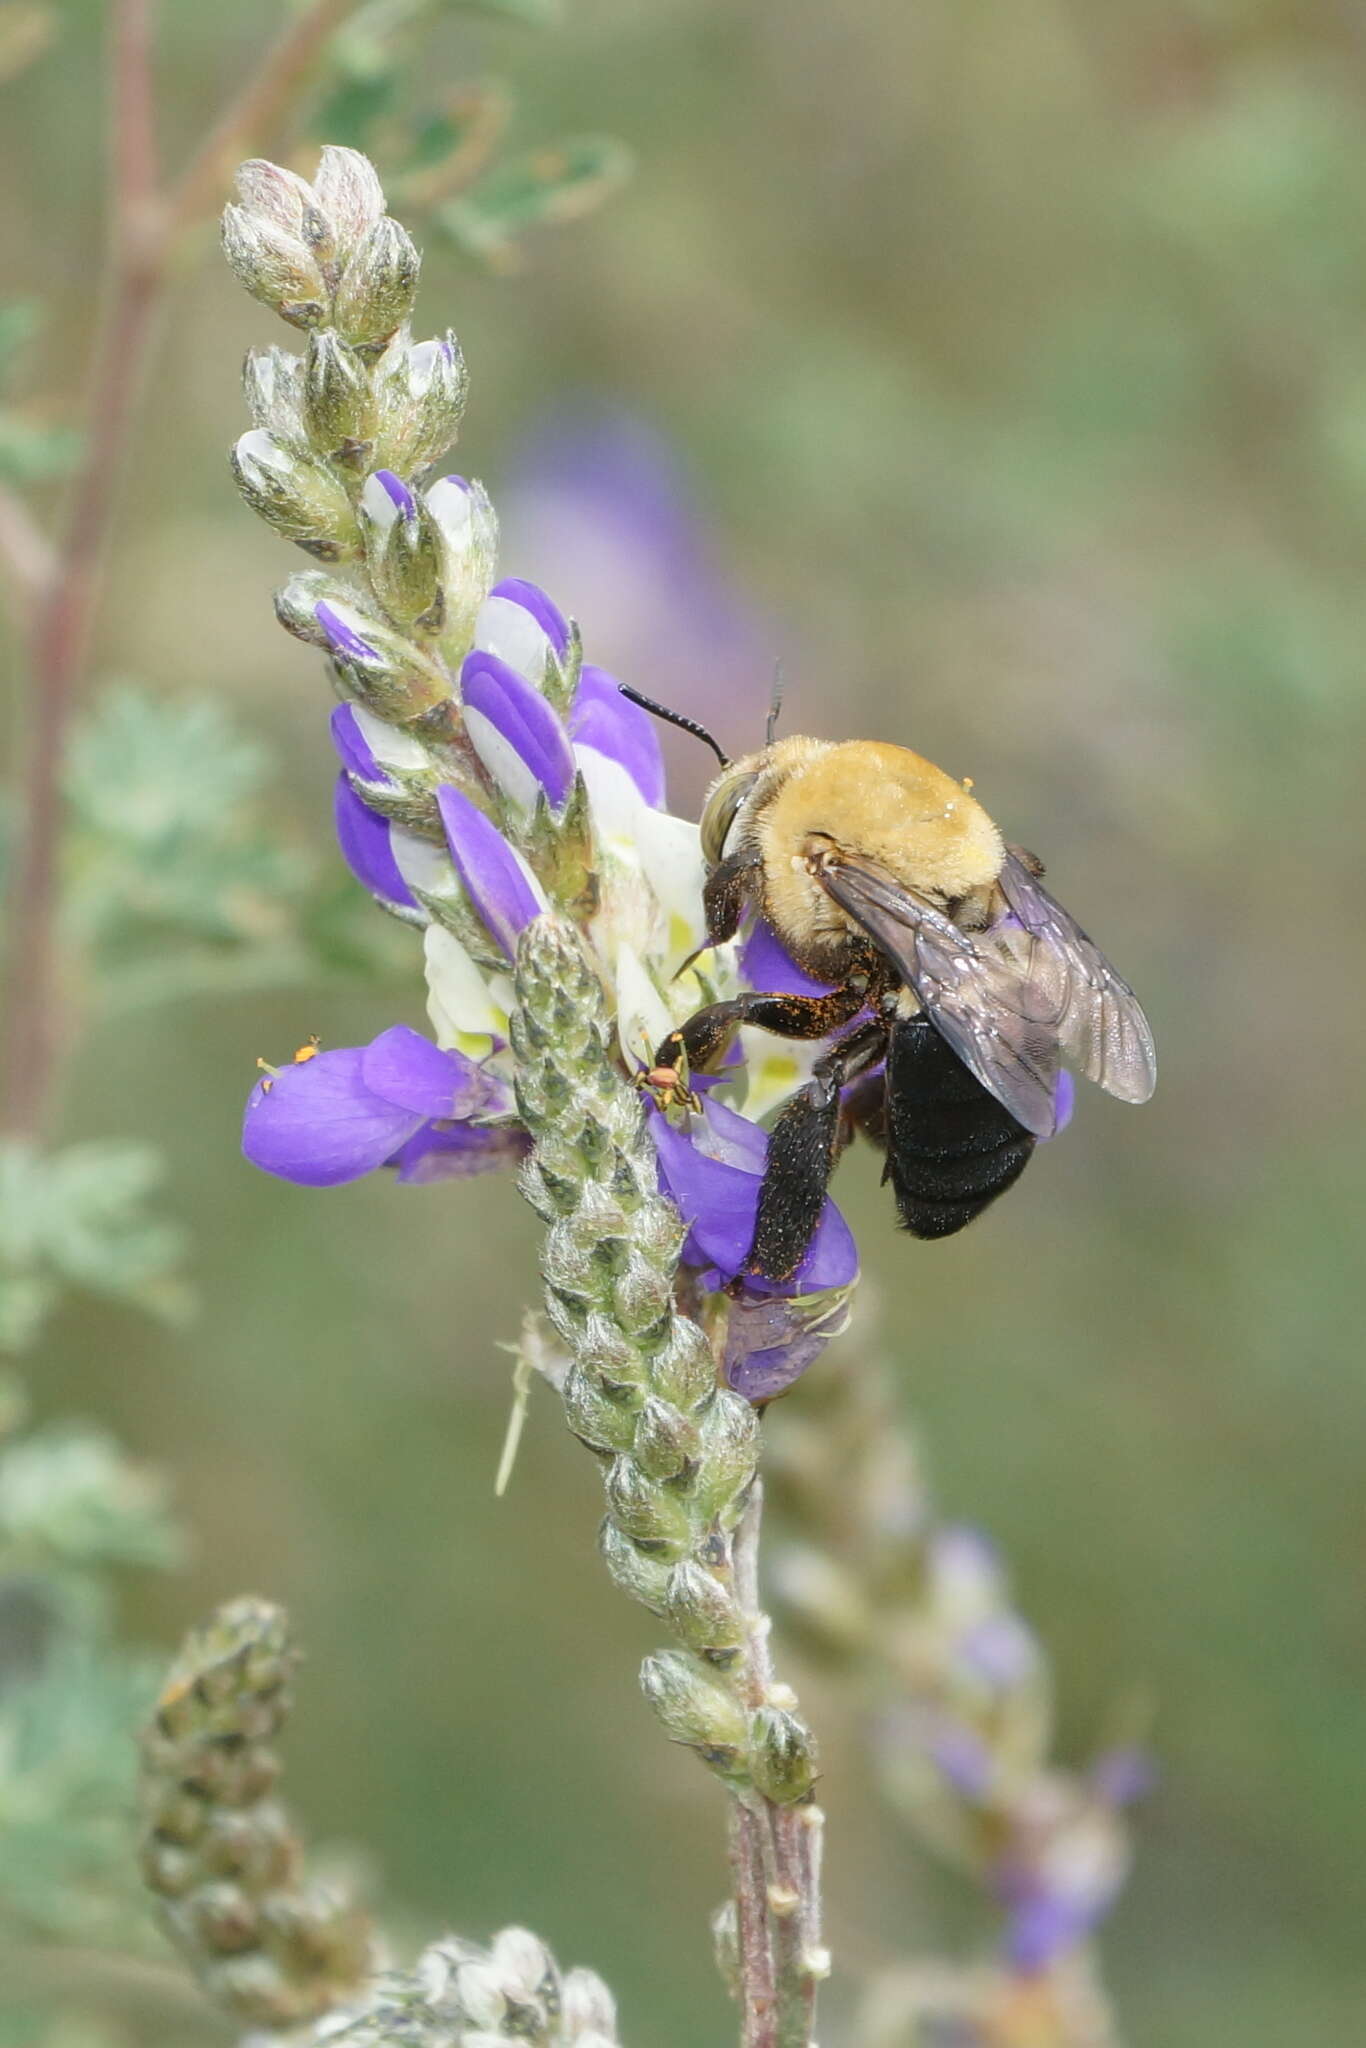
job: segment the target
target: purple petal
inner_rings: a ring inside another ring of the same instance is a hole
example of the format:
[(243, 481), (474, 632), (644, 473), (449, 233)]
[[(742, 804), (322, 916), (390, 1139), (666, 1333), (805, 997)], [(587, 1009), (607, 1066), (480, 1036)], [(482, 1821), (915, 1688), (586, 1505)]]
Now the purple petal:
[(392, 780), (380, 765), (363, 733), (354, 707), (349, 704), (337, 704), (330, 717), (330, 731), (333, 745), (344, 767), (362, 780), (380, 784)]
[(1018, 1971), (1030, 1975), (1044, 1971), (1059, 1955), (1085, 1938), (1113, 1903), (1114, 1891), (1103, 1897), (1069, 1898), (1043, 1890), (1036, 1895), (1025, 1899), (1011, 1912), (1007, 1936), (1007, 1948), (1011, 1964)]
[(354, 1180), (382, 1165), (423, 1125), (423, 1115), (382, 1099), (363, 1080), (364, 1048), (335, 1049), (286, 1068), (253, 1089), (246, 1109), (242, 1140), (244, 1155), (262, 1170), (301, 1185), (330, 1186)]
[[(675, 1129), (661, 1113), (652, 1114), (651, 1127), (657, 1151), (662, 1184), (691, 1228), (684, 1258), (714, 1268), (725, 1281), (740, 1277), (753, 1236), (768, 1140), (761, 1128), (709, 1097), (702, 1117), (694, 1117), (687, 1133)], [(759, 1297), (841, 1288), (852, 1284), (859, 1267), (853, 1236), (832, 1202), (826, 1201), (811, 1245), (796, 1273), (786, 1282), (774, 1282), (762, 1276), (743, 1274), (746, 1293)]]
[(377, 658), (377, 650), (368, 643), (324, 600), (314, 606), (314, 616), (326, 635), (334, 652), (345, 659), (360, 660), (372, 660)]
[(353, 790), (345, 771), (338, 776), (334, 793), (334, 819), (340, 849), (350, 870), (369, 892), (391, 903), (416, 909), (416, 900), (408, 888), (393, 856), (389, 822), (373, 812)]
[(524, 926), (541, 913), (542, 907), (510, 846), (490, 820), (461, 791), (443, 784), (436, 794), (451, 855), (464, 888), (478, 916), (510, 962), (515, 958), (517, 939)]
[(397, 1025), (380, 1034), (362, 1054), (362, 1077), (366, 1086), (386, 1101), (430, 1119), (459, 1119), (503, 1109), (507, 1103), (507, 1088), (492, 1076), (486, 1076), (477, 1063), (458, 1051), (444, 1051), (410, 1027)]
[(399, 517), (407, 520), (415, 517), (416, 505), (412, 492), (395, 473), (385, 468), (372, 473), (373, 480), (379, 484), (389, 499)]
[(1097, 1758), (1090, 1772), (1091, 1781), (1098, 1795), (1109, 1805), (1119, 1808), (1149, 1796), (1157, 1781), (1157, 1769), (1152, 1757), (1140, 1748), (1126, 1744), (1106, 1751)]
[(947, 1782), (964, 1798), (975, 1800), (982, 1798), (990, 1786), (993, 1774), (991, 1754), (981, 1738), (966, 1726), (946, 1720), (929, 1736), (926, 1746), (933, 1762)]
[(548, 594), (535, 584), (524, 579), (510, 578), (496, 584), (490, 595), (519, 605), (532, 616), (544, 632), (557, 656), (563, 658), (569, 643), (569, 630), (565, 618)]
[[(572, 788), (575, 766), (567, 734), (553, 708), (535, 687), (500, 657), (477, 649), (466, 658), (461, 671), (461, 697), (466, 708), (484, 718), (513, 750), (536, 783), (546, 791), (556, 808), (562, 806)], [(485, 764), (496, 777), (498, 772), (497, 760), (489, 759)], [(479, 748), (479, 731), (472, 726), (471, 737)]]
[(813, 1314), (803, 1309), (803, 1298), (779, 1297), (755, 1299), (742, 1297), (731, 1302), (727, 1323), (723, 1370), (727, 1385), (751, 1401), (767, 1400), (785, 1391), (818, 1357), (832, 1337), (848, 1322), (848, 1304), (845, 1298), (834, 1299), (827, 1312)]
[(1033, 1636), (1018, 1616), (1007, 1612), (987, 1617), (970, 1628), (958, 1643), (958, 1655), (972, 1673), (993, 1690), (1007, 1692), (1023, 1684), (1038, 1672), (1039, 1654)]
[(742, 945), (740, 960), (742, 974), (751, 988), (774, 994), (825, 994), (831, 992), (833, 985), (817, 981), (800, 968), (783, 946), (769, 922), (760, 918)]
[(1065, 1068), (1058, 1071), (1055, 1089), (1055, 1128), (1051, 1136), (1057, 1137), (1072, 1120), (1075, 1104), (1076, 1090), (1074, 1076)]
[(428, 1125), (418, 1132), (387, 1162), (398, 1169), (397, 1179), (405, 1185), (424, 1185), (447, 1179), (462, 1178), (517, 1165), (527, 1153), (530, 1140), (519, 1128), (457, 1124), (448, 1127)]
[(620, 694), (618, 682), (600, 667), (583, 667), (569, 720), (571, 738), (619, 763), (627, 772), (651, 808), (662, 808), (665, 800), (665, 779), (659, 736), (655, 720)]

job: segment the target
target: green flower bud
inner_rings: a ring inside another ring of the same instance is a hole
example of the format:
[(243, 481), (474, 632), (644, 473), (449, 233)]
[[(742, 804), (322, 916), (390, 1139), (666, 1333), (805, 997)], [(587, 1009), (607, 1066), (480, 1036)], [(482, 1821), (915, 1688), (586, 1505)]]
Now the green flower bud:
[(360, 497), (359, 518), (365, 542), (371, 582), (390, 615), (402, 624), (418, 624), (425, 633), (438, 631), (444, 611), (440, 582), (441, 539), (429, 514), (402, 480), (390, 470), (378, 470), (368, 478)]
[(358, 241), (343, 273), (335, 300), (334, 321), (344, 339), (368, 351), (381, 349), (409, 315), (415, 298), (420, 268), (420, 255), (408, 234), (398, 222), (386, 215), (372, 225)]
[(715, 1361), (710, 1345), (698, 1325), (683, 1317), (674, 1317), (666, 1343), (654, 1354), (651, 1367), (652, 1385), (662, 1397), (688, 1413), (699, 1406), (715, 1389), (717, 1382)]
[(701, 1465), (695, 1489), (697, 1511), (705, 1516), (717, 1515), (728, 1528), (737, 1520), (757, 1464), (759, 1431), (758, 1416), (747, 1401), (722, 1387), (699, 1417), (702, 1438)]
[(375, 409), (369, 379), (359, 358), (331, 329), (310, 335), (303, 370), (303, 416), (309, 438), (319, 454), (352, 467), (362, 467), (369, 456)]
[(265, 214), (230, 205), (223, 212), (221, 230), (223, 251), (231, 269), (251, 295), (272, 308), (291, 324), (303, 328), (318, 326), (326, 318), (329, 295), (320, 265), (300, 233), (292, 232)]
[(696, 1462), (700, 1448), (700, 1434), (695, 1423), (670, 1404), (651, 1394), (646, 1397), (640, 1412), (632, 1449), (635, 1460), (648, 1476), (659, 1481), (680, 1479)]
[(248, 351), (243, 368), (244, 394), (254, 425), (293, 445), (302, 445), (306, 438), (303, 416), (303, 367), (301, 358), (294, 352), (276, 347)]
[(608, 1518), (601, 1526), (599, 1540), (602, 1553), (612, 1578), (631, 1597), (659, 1616), (665, 1616), (670, 1565), (667, 1561), (643, 1552)]
[(385, 214), (385, 199), (378, 176), (369, 160), (358, 151), (335, 145), (324, 146), (312, 187), (317, 203), (330, 220), (339, 259), (344, 263), (367, 232)]
[(574, 1366), (567, 1377), (564, 1392), (566, 1415), (570, 1430), (592, 1449), (610, 1454), (629, 1450), (634, 1440), (636, 1424), (634, 1389), (625, 1398), (609, 1396), (580, 1366)]
[(745, 1715), (737, 1699), (689, 1651), (662, 1651), (646, 1659), (641, 1670), (641, 1686), (671, 1740), (692, 1747), (723, 1774), (734, 1776), (741, 1770), (746, 1741)]
[(307, 459), (265, 429), (253, 428), (239, 438), (229, 458), (239, 490), (252, 509), (277, 531), (322, 560), (339, 560), (358, 552), (359, 540), (354, 514), (342, 486), (323, 467)]
[(382, 630), (379, 621), (361, 613), (356, 603), (357, 593), (353, 587), (321, 571), (304, 571), (295, 575), (275, 594), (274, 609), (279, 623), (294, 636), (309, 645), (331, 652), (332, 641), (317, 616), (317, 606), (321, 603), (333, 608), (344, 605), (361, 622), (357, 628), (364, 636), (372, 629)]
[(377, 434), (377, 455), (384, 464), (405, 475), (422, 470), (442, 456), (455, 442), (467, 395), (468, 374), (456, 336), (449, 329), (444, 336), (414, 344), (399, 338), (380, 367), (379, 388), (380, 425)]
[(807, 1797), (817, 1776), (814, 1737), (797, 1715), (779, 1708), (765, 1707), (755, 1712), (750, 1725), (750, 1770), (757, 1788), (769, 1799), (784, 1806)]
[(390, 724), (409, 724), (453, 700), (447, 674), (402, 635), (368, 619), (351, 604), (323, 602), (315, 614), (325, 633), (343, 694)]
[(714, 1663), (733, 1662), (744, 1640), (744, 1625), (738, 1606), (725, 1584), (693, 1559), (683, 1559), (673, 1567), (668, 1577), (667, 1614), (678, 1636), (690, 1648), (704, 1654)]
[(607, 1481), (607, 1498), (611, 1516), (629, 1537), (678, 1556), (687, 1548), (690, 1526), (688, 1506), (648, 1477), (630, 1456), (620, 1456), (612, 1462)]

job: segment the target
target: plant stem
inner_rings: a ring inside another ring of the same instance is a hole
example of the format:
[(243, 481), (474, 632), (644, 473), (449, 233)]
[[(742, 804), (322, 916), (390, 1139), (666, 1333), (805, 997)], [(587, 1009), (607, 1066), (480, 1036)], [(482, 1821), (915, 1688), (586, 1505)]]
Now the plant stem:
[(0, 562), (3, 566), (16, 623), (27, 627), (31, 619), (33, 606), (52, 574), (53, 554), (49, 543), (18, 493), (6, 486), (0, 486)]
[(283, 32), (236, 98), (226, 107), (178, 181), (170, 202), (168, 228), (172, 235), (218, 203), (224, 183), (254, 139), (274, 131), (334, 28), (356, 5), (358, 0), (315, 0)]
[(219, 185), (239, 153), (276, 124), (329, 35), (356, 0), (317, 0), (292, 23), (218, 121), (166, 200), (157, 196), (150, 0), (111, 0), (109, 36), (112, 78), (109, 220), (103, 300), (88, 382), (86, 453), (70, 492), (65, 534), (51, 550), (19, 507), (0, 501), (0, 547), (13, 581), (31, 600), (31, 723), (22, 823), (7, 927), (8, 981), (12, 994), (0, 1095), (0, 1132), (35, 1140), (49, 1124), (62, 1035), (57, 934), (62, 813), (61, 780), (67, 734), (88, 654), (117, 485), (130, 440), (170, 258), (180, 232), (219, 199)]
[(147, 0), (115, 0), (110, 29), (113, 86), (110, 146), (111, 202), (105, 290), (90, 379), (86, 455), (72, 486), (68, 528), (35, 611), (31, 656), (33, 723), (27, 779), (24, 835), (16, 869), (9, 938), (12, 1005), (3, 1090), (2, 1125), (12, 1136), (35, 1137), (45, 1122), (58, 1048), (56, 921), (64, 744), (88, 645), (115, 484), (128, 438), (158, 293), (161, 264), (155, 220), (149, 21)]
[[(819, 1984), (829, 1966), (820, 1938), (820, 1844), (823, 1815), (811, 1801), (782, 1805), (753, 1794), (737, 1802), (732, 1831), (743, 2021), (740, 2048), (811, 2048)], [(775, 1689), (768, 1639), (769, 1621), (761, 1606), (758, 1583), (758, 1556), (763, 1500), (762, 1480), (756, 1479), (731, 1547), (735, 1596), (747, 1623), (747, 1688), (752, 1706), (774, 1701)]]

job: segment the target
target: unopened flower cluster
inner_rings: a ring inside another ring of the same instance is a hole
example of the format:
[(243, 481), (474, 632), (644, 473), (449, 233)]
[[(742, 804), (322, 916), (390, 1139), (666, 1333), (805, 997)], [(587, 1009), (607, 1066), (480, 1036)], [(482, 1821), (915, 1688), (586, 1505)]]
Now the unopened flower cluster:
[[(252, 351), (244, 375), (253, 424), (233, 450), (233, 471), (246, 502), (314, 561), (277, 594), (280, 622), (326, 657), (335, 690), (336, 830), (344, 860), (378, 904), (421, 934), (431, 1036), (397, 1023), (367, 1046), (303, 1052), (261, 1080), (248, 1103), (243, 1148), (264, 1170), (309, 1186), (333, 1186), (385, 1166), (412, 1185), (514, 1166), (529, 1150), (515, 1092), (513, 971), (522, 934), (549, 913), (572, 925), (595, 975), (622, 1074), (644, 1074), (654, 1046), (697, 1006), (748, 985), (803, 986), (800, 976), (762, 926), (734, 945), (709, 948), (702, 916), (702, 866), (696, 825), (668, 814), (656, 728), (583, 653), (578, 630), (541, 588), (498, 573), (496, 514), (480, 483), (438, 469), (458, 432), (467, 379), (455, 334), (414, 341), (410, 325), (420, 258), (405, 230), (388, 216), (373, 167), (353, 150), (326, 148), (312, 182), (265, 161), (245, 164), (224, 220), (224, 250), (242, 283), (305, 336), (303, 348)], [(780, 1286), (744, 1272), (768, 1142), (758, 1122), (802, 1078), (808, 1054), (744, 1033), (734, 1064), (694, 1102), (645, 1093), (661, 1185), (687, 1225), (681, 1258), (701, 1291), (746, 1337), (723, 1346), (730, 1384), (755, 1399), (780, 1391), (822, 1346), (858, 1273), (853, 1239), (832, 1204), (797, 1275)]]

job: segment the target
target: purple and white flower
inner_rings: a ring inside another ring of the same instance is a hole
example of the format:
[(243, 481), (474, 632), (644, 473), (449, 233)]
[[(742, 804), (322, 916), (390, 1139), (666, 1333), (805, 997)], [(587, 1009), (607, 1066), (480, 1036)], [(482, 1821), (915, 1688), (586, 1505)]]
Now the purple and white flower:
[(508, 1123), (513, 1109), (508, 1084), (459, 1052), (444, 1051), (404, 1025), (383, 1031), (369, 1046), (324, 1051), (265, 1077), (253, 1088), (246, 1110), (242, 1139), (245, 1156), (263, 1170), (301, 1185), (321, 1187), (347, 1183), (386, 1165), (397, 1167), (400, 1181), (423, 1181), (480, 1172), (515, 1161), (525, 1149), (525, 1139)]

